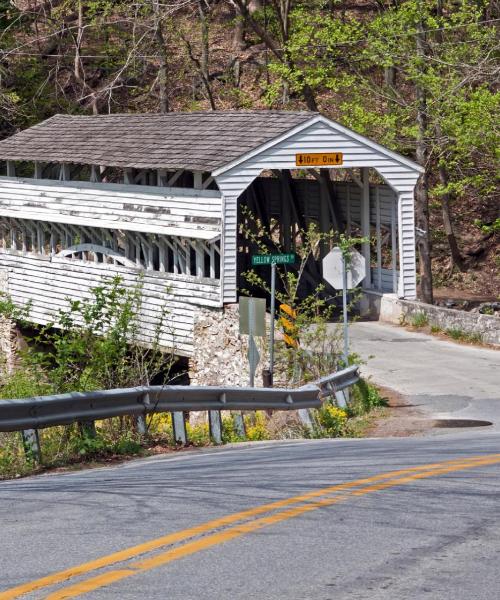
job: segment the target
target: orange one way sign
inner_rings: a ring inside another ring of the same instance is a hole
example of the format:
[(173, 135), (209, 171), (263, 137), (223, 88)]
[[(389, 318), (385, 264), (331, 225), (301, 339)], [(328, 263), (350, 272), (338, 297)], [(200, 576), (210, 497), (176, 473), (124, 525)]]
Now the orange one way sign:
[(338, 166), (343, 164), (343, 153), (339, 152), (335, 152), (331, 153), (296, 153), (296, 166), (301, 167), (330, 166)]

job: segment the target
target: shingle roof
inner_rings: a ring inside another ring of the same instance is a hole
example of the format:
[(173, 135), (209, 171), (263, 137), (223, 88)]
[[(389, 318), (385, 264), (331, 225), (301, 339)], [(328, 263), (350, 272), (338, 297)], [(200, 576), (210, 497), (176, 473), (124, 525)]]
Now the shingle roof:
[(126, 114), (87, 116), (57, 115), (0, 142), (0, 159), (103, 165), (120, 167), (184, 169), (210, 172), (228, 163), (314, 117), (314, 112), (263, 111), (229, 111), (153, 114)]

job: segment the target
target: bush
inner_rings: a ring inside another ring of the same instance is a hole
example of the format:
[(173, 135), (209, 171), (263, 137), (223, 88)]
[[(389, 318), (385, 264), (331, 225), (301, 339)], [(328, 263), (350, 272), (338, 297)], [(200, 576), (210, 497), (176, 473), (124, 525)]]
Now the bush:
[(418, 312), (413, 315), (411, 319), (411, 323), (412, 327), (419, 328), (421, 328), (427, 326), (429, 322), (428, 320), (428, 316), (423, 312)]
[(224, 416), (222, 419), (222, 443), (234, 443), (244, 441), (245, 438), (241, 437), (238, 433), (235, 426), (234, 419), (232, 415), (228, 416)]
[(350, 416), (360, 416), (369, 412), (378, 407), (387, 405), (387, 401), (380, 394), (379, 390), (374, 386), (365, 380), (361, 379), (351, 388), (350, 401), (348, 411)]
[(247, 415), (245, 417), (245, 426), (247, 439), (250, 441), (261, 441), (270, 439), (270, 435), (267, 429), (267, 417), (263, 411), (257, 411), (253, 414)]
[(317, 429), (315, 437), (340, 437), (346, 433), (346, 428), (348, 416), (346, 411), (329, 402), (324, 402), (323, 406), (319, 409), (316, 412)]
[(186, 426), (187, 436), (189, 443), (195, 446), (206, 446), (210, 444), (210, 440), (209, 427), (208, 423), (199, 423), (192, 425), (187, 421)]

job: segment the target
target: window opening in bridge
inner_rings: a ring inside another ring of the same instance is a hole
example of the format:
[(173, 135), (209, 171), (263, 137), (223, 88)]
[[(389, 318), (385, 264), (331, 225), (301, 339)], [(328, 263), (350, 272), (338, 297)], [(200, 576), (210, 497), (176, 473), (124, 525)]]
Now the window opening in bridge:
[(4, 217), (0, 217), (0, 251), (60, 258), (74, 262), (90, 262), (103, 265), (109, 264), (152, 271), (185, 275), (201, 278), (220, 279), (220, 241), (207, 242), (203, 240), (131, 231), (118, 230)]

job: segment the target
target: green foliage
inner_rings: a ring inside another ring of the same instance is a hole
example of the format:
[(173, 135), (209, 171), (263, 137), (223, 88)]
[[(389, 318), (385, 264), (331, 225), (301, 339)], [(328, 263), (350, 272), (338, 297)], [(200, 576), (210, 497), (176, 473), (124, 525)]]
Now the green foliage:
[(235, 426), (234, 420), (232, 416), (222, 416), (222, 439), (223, 443), (234, 443), (239, 442), (244, 440), (238, 433)]
[[(336, 323), (338, 310), (336, 301), (341, 297), (341, 292), (327, 293), (325, 284), (318, 284), (314, 291), (305, 297), (299, 293), (307, 262), (312, 258), (318, 259), (321, 246), (328, 248), (335, 246), (340, 246), (348, 265), (353, 248), (366, 240), (362, 238), (351, 238), (337, 232), (321, 233), (315, 223), (310, 223), (307, 229), (299, 231), (297, 235), (296, 253), (301, 263), (293, 268), (282, 265), (276, 266), (277, 278), (281, 284), (281, 290), (277, 289), (276, 295), (277, 303), (287, 304), (296, 313), (293, 321), (295, 337), (301, 341), (297, 347), (288, 347), (283, 340), (276, 340), (275, 345), (276, 369), (287, 384), (309, 381), (330, 373), (337, 369), (344, 362), (341, 356), (342, 330)], [(283, 253), (284, 249), (274, 239), (269, 229), (244, 206), (242, 210), (246, 222), (243, 233), (248, 240), (253, 243), (261, 254), (271, 254), (270, 246), (277, 253)], [(253, 269), (243, 273), (244, 278), (249, 286), (270, 293), (268, 281)], [(350, 312), (359, 298), (359, 290), (350, 293), (348, 309)], [(250, 294), (250, 290), (244, 289), (243, 293)]]
[(267, 419), (265, 413), (262, 411), (256, 411), (253, 413), (245, 416), (245, 427), (247, 439), (250, 441), (261, 441), (270, 439), (270, 435), (267, 426)]
[(487, 234), (494, 233), (499, 233), (500, 231), (500, 218), (498, 218), (490, 224), (481, 223), (481, 221), (477, 220), (473, 223), (480, 228), (482, 232)]
[(342, 437), (346, 432), (348, 416), (346, 411), (329, 402), (324, 402), (321, 408), (315, 411), (316, 422), (315, 433), (314, 437)]
[(159, 348), (160, 335), (166, 326), (166, 311), (161, 312), (158, 316), (155, 335), (149, 349), (139, 342), (138, 317), (141, 310), (141, 281), (133, 288), (126, 288), (119, 277), (109, 279), (104, 279), (102, 285), (91, 289), (91, 298), (87, 300), (68, 300), (68, 308), (60, 310), (56, 322), (43, 327), (33, 339), (22, 357), (23, 367), (36, 373), (42, 372), (53, 393), (81, 391), (148, 385), (152, 378), (161, 373), (167, 374), (173, 363), (173, 355), (164, 355)]
[(483, 342), (481, 334), (477, 333), (469, 333), (457, 327), (449, 328), (445, 329), (445, 334), (454, 340), (469, 343), (476, 344), (480, 344)]
[(360, 381), (351, 388), (350, 397), (350, 401), (348, 409), (349, 416), (359, 416), (367, 414), (376, 408), (386, 406), (388, 401), (382, 397), (377, 387), (362, 378)]
[[(56, 323), (45, 326), (30, 340), (26, 350), (20, 353), (18, 367), (11, 373), (3, 373), (0, 383), (0, 397), (5, 398), (23, 398), (56, 393), (148, 385), (153, 377), (161, 376), (167, 381), (174, 358), (173, 354), (166, 355), (160, 351), (159, 339), (166, 326), (164, 311), (159, 314), (155, 334), (149, 348), (139, 343), (138, 319), (141, 308), (141, 281), (134, 288), (125, 288), (120, 278), (106, 279), (102, 284), (91, 290), (91, 298), (83, 301), (68, 300), (68, 308), (60, 310)], [(44, 465), (51, 466), (117, 455), (129, 455), (141, 452), (143, 441), (139, 439), (133, 418), (123, 417), (97, 422), (95, 437), (75, 426), (47, 428), (40, 432)], [(28, 470), (19, 434), (6, 434), (6, 442), (0, 454), (0, 476), (24, 473)], [(171, 423), (167, 418), (156, 415), (148, 419), (149, 437), (168, 442), (173, 439)], [(29, 321), (29, 306), (20, 310), (7, 295), (0, 298), (0, 313), (25, 324)]]
[(191, 423), (186, 423), (186, 427), (187, 435), (189, 443), (195, 446), (208, 446), (210, 443), (210, 436), (209, 427), (208, 423), (203, 423), (201, 422), (194, 425), (189, 424)]
[(428, 317), (425, 312), (416, 312), (411, 318), (411, 326), (416, 328), (420, 328), (425, 327), (427, 326), (429, 322)]

